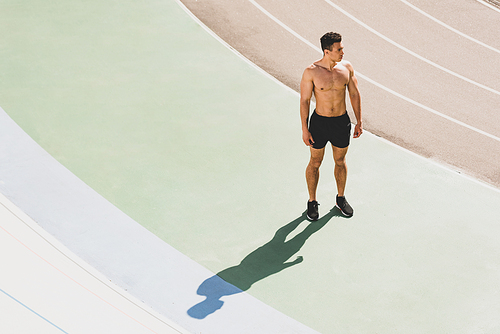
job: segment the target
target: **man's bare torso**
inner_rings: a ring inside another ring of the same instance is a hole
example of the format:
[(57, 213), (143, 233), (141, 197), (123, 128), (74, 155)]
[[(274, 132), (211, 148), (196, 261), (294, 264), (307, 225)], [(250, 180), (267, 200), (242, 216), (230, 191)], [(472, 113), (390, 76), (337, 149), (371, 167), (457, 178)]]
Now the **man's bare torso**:
[(324, 67), (317, 62), (313, 63), (308, 69), (312, 74), (314, 87), (313, 90), (316, 101), (316, 113), (322, 116), (330, 117), (341, 116), (346, 112), (346, 103), (345, 101), (346, 87), (349, 81), (350, 76), (350, 72), (343, 60), (339, 63), (338, 63), (331, 69)]

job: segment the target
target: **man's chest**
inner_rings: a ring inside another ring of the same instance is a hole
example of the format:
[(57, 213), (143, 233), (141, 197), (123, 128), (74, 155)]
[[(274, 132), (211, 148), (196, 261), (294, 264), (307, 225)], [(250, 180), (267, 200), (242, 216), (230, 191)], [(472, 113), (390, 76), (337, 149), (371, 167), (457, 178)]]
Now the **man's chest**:
[(323, 91), (327, 91), (333, 89), (337, 90), (338, 89), (343, 89), (347, 84), (349, 80), (349, 71), (344, 67), (340, 68), (335, 68), (331, 71), (326, 70), (321, 68), (316, 74), (314, 78), (314, 85), (317, 90)]

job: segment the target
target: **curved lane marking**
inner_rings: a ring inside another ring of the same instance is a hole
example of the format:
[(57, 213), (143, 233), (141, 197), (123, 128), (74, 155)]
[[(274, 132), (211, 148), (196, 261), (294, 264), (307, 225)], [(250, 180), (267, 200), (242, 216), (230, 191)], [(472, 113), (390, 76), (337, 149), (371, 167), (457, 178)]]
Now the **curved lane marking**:
[[(81, 288), (97, 298), (112, 308), (136, 323), (153, 333), (158, 333), (153, 330), (143, 323), (119, 308), (112, 303), (106, 300), (95, 292), (85, 286), (60, 269), (55, 265), (24, 243), (11, 233), (2, 226), (0, 226), (0, 230), (2, 230), (13, 239), (27, 250), (45, 263)], [(11, 212), (14, 216), (24, 223), (24, 221), (15, 213), (2, 203), (0, 203), (6, 209)], [(58, 248), (55, 249), (66, 257), (72, 262), (75, 262), (61, 252)], [(48, 242), (45, 238), (41, 237), (46, 241)], [(55, 248), (50, 242), (49, 244)], [(32, 228), (28, 226), (30, 229)]]
[[(465, 123), (449, 116), (424, 105), (401, 94), (373, 80), (357, 71), (357, 76), (390, 93), (412, 104), (459, 125), (478, 133), (500, 142), (500, 137), (496, 136)], [(278, 19), (265, 9), (253, 0), (247, 0), (251, 3), (267, 16), (275, 22), (294, 36), (318, 52), (322, 53), (322, 50), (318, 47), (297, 33)]]
[(476, 86), (491, 92), (495, 94), (500, 95), (500, 91), (494, 89), (461, 75), (442, 66), (429, 60), (422, 56), (399, 44), (381, 33), (372, 28), (343, 9), (329, 0), (323, 0), (339, 11), (363, 27), (386, 41), (391, 44), (413, 56), (420, 60), (445, 72), (456, 77)]
[(20, 305), (40, 318), (54, 327), (64, 333), (69, 334), (69, 333), (65, 331), (61, 328), (43, 316), (26, 305), (8, 293), (2, 289), (0, 287), (0, 292), (2, 293)]
[(500, 50), (493, 47), (474, 38), (469, 36), (439, 20), (431, 15), (405, 0), (399, 0), (403, 3), (430, 19), (444, 27), (459, 35), (476, 43), (482, 46), (500, 54)]
[(476, 0), (480, 3), (486, 6), (487, 6), (492, 9), (498, 12), (500, 12), (500, 9), (490, 4), (485, 1), (481, 0)]

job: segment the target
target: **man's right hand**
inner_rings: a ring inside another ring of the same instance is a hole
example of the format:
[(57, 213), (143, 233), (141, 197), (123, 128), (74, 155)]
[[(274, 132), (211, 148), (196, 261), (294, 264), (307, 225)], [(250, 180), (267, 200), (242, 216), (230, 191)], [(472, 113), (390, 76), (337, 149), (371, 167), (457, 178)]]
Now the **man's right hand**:
[(308, 146), (312, 146), (314, 143), (314, 141), (311, 134), (308, 130), (304, 130), (303, 133), (303, 139), (304, 143)]

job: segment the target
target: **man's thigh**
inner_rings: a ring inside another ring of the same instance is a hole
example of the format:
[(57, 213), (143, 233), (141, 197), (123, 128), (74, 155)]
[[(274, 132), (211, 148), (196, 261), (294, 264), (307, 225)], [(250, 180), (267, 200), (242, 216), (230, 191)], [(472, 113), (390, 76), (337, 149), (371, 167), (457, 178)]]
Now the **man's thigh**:
[(343, 163), (345, 162), (345, 158), (348, 150), (348, 146), (344, 148), (339, 148), (332, 145), (333, 155), (333, 156), (335, 163)]
[(313, 163), (321, 164), (322, 161), (324, 156), (325, 149), (324, 147), (320, 149), (316, 149), (312, 147), (310, 147), (311, 156), (310, 158)]

